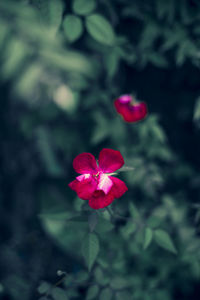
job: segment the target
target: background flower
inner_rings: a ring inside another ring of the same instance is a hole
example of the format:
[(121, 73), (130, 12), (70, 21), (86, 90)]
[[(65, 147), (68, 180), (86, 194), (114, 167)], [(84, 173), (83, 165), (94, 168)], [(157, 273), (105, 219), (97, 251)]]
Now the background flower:
[(137, 122), (142, 120), (146, 117), (148, 112), (147, 110), (147, 106), (145, 102), (136, 102), (132, 96), (130, 95), (123, 95), (114, 101), (114, 105), (118, 113), (123, 117), (124, 121), (129, 122)]

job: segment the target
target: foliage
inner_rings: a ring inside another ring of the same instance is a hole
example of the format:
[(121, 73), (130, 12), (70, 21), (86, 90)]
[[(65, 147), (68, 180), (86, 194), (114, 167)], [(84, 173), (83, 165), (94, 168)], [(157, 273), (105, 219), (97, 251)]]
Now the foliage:
[[(13, 300), (46, 299), (83, 299), (150, 300), (197, 299), (200, 292), (199, 285), (200, 272), (199, 237), (200, 206), (198, 202), (200, 177), (198, 172), (200, 143), (199, 138), (200, 103), (199, 88), (200, 4), (198, 0), (169, 1), (159, 0), (132, 1), (124, 0), (70, 0), (9, 0), (0, 2), (0, 81), (2, 92), (0, 165), (1, 236), (0, 263), (1, 267), (0, 298)], [(68, 188), (68, 184), (75, 176), (72, 166), (73, 158), (81, 152), (91, 152), (97, 157), (103, 147), (121, 151), (126, 165), (121, 171), (120, 176), (128, 187), (128, 192), (106, 209), (94, 211)], [(145, 120), (131, 124), (126, 123), (117, 115), (113, 105), (114, 99), (123, 94), (135, 94), (136, 98), (147, 103), (149, 114)]]

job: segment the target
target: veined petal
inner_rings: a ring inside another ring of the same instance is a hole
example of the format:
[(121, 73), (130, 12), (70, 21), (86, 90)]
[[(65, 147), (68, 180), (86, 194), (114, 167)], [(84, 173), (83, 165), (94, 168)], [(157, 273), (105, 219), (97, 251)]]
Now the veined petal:
[(89, 206), (94, 209), (100, 209), (105, 207), (111, 204), (114, 200), (114, 194), (109, 192), (107, 195), (101, 190), (98, 190), (94, 192), (92, 196), (89, 200)]
[(109, 149), (104, 148), (100, 153), (98, 163), (99, 161), (99, 168), (105, 173), (111, 173), (121, 168), (124, 164), (124, 160), (120, 152), (115, 150)]
[(111, 181), (112, 179), (113, 185), (110, 192), (113, 193), (115, 198), (120, 198), (128, 189), (125, 183), (121, 180), (116, 177), (110, 176)]
[(91, 153), (80, 153), (73, 161), (73, 165), (74, 169), (77, 173), (84, 174), (96, 174), (98, 171), (98, 169), (95, 158)]
[(112, 181), (109, 177), (108, 175), (102, 173), (102, 174), (99, 175), (98, 186), (97, 185), (97, 190), (102, 190), (105, 194), (109, 194), (108, 193), (112, 187), (113, 186), (113, 182)]
[(97, 183), (93, 177), (91, 176), (90, 178), (81, 180), (82, 181), (77, 180), (77, 179), (69, 183), (69, 187), (77, 193), (78, 197), (84, 200), (86, 200), (90, 199), (92, 195), (96, 189), (97, 185)]

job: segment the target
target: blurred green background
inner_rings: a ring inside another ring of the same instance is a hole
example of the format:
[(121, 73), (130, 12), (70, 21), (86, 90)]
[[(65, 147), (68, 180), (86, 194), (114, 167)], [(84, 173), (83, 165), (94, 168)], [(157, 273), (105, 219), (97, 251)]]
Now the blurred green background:
[[(70, 299), (131, 300), (197, 300), (200, 295), (200, 205), (199, 201), (200, 187), (199, 165), (200, 161), (200, 94), (200, 2), (196, 0), (109, 0), (20, 0), (1, 0), (0, 5), (0, 79), (1, 95), (0, 118), (1, 122), (0, 133), (1, 142), (0, 153), (0, 241), (0, 299), (19, 300), (45, 299), (64, 300)], [(73, 158), (81, 152), (91, 152), (97, 157), (102, 148), (110, 148), (121, 151), (127, 167), (134, 167), (133, 171), (120, 173), (120, 178), (126, 182), (129, 192), (112, 204), (113, 217), (105, 210), (95, 213), (69, 189), (68, 184), (76, 175), (72, 167)], [(114, 110), (113, 102), (119, 95), (130, 93), (148, 104), (149, 114), (146, 119), (136, 124), (126, 124)], [(97, 240), (99, 244), (90, 249), (85, 261), (82, 254), (83, 242), (87, 240), (88, 234)], [(89, 273), (87, 267), (87, 257), (95, 261)]]

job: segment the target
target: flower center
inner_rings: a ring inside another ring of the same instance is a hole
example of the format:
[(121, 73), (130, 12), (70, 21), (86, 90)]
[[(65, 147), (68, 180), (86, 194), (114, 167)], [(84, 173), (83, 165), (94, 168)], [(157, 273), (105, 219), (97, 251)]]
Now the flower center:
[(98, 185), (97, 186), (97, 190), (101, 190), (106, 194), (108, 193), (113, 185), (113, 183), (111, 179), (110, 179), (108, 174), (104, 174), (103, 172), (99, 172), (98, 176), (97, 177), (97, 181)]

